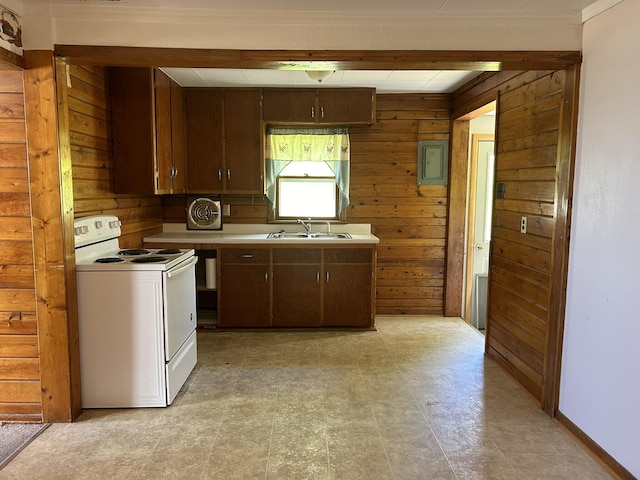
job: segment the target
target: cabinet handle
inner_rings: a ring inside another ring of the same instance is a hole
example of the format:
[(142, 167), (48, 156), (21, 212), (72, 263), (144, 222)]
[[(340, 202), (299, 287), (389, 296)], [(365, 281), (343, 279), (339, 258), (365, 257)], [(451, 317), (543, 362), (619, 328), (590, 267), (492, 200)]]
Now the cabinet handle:
[(329, 280), (330, 275), (328, 270), (326, 273), (326, 281), (328, 284)]
[(321, 114), (321, 118), (324, 118), (324, 107), (321, 107), (320, 110)]
[(315, 107), (313, 106), (311, 106), (311, 118), (314, 118), (315, 116)]
[(320, 272), (317, 272), (316, 278), (317, 282), (318, 284), (320, 280)]
[(265, 272), (265, 283), (268, 283), (268, 272)]
[(218, 180), (221, 181), (222, 179), (222, 174), (221, 169), (218, 169)]
[(249, 259), (253, 258), (253, 254), (244, 254), (243, 253), (242, 258)]
[(230, 169), (227, 169), (227, 180), (230, 180)]

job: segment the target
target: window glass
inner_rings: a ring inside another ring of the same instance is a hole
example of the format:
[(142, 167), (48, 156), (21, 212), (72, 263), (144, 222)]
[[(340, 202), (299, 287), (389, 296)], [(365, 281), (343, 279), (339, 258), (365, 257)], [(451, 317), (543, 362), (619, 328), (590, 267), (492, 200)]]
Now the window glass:
[(277, 217), (282, 219), (287, 218), (325, 218), (329, 219), (336, 218), (337, 212), (335, 177), (315, 177), (311, 176), (291, 177), (281, 175), (278, 179), (277, 194)]

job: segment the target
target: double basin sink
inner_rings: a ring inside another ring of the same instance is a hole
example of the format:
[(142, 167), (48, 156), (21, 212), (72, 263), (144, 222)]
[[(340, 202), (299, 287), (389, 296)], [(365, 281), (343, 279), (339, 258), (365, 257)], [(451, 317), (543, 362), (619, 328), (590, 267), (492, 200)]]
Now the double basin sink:
[(348, 233), (333, 233), (313, 232), (309, 233), (303, 232), (274, 232), (269, 234), (268, 234), (267, 238), (270, 239), (350, 239), (353, 237)]

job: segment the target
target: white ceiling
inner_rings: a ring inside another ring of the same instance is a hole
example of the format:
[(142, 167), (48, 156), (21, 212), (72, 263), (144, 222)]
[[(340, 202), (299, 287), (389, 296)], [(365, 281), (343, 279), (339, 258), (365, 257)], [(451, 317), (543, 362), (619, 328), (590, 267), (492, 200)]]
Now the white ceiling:
[[(254, 15), (258, 10), (270, 15), (277, 14), (287, 15), (317, 12), (348, 15), (361, 14), (381, 16), (395, 14), (427, 16), (438, 19), (457, 18), (498, 18), (505, 21), (525, 18), (581, 20), (586, 8), (596, 3), (616, 1), (612, 0), (375, 0), (182, 0), (178, 3), (174, 0), (23, 0), (23, 3), (46, 3), (58, 5), (102, 5), (111, 4), (114, 8), (141, 7), (211, 13), (216, 11), (233, 12), (251, 11)], [(165, 72), (182, 86), (238, 87), (255, 86), (286, 87), (375, 87), (379, 93), (430, 93), (451, 92), (480, 73), (467, 71), (338, 71), (320, 84), (310, 79), (303, 71), (268, 70), (192, 69), (166, 68)]]
[(166, 73), (182, 86), (197, 87), (323, 87), (331, 88), (346, 87), (374, 87), (378, 93), (433, 93), (450, 92), (482, 72), (463, 71), (399, 71), (361, 70), (337, 71), (321, 83), (311, 79), (304, 71), (267, 70), (251, 69), (240, 70), (236, 69), (221, 69), (199, 68), (195, 69), (175, 68), (162, 68)]

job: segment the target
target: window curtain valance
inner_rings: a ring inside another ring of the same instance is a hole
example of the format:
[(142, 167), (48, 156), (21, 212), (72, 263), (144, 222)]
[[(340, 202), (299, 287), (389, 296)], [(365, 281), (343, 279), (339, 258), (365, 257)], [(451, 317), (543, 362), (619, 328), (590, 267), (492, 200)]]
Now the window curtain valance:
[(268, 127), (266, 138), (266, 177), (267, 196), (271, 202), (272, 209), (275, 208), (276, 192), (276, 179), (283, 169), (292, 162), (325, 162), (335, 174), (339, 193), (338, 210), (340, 214), (349, 205), (350, 159), (350, 146), (347, 128), (298, 128)]

